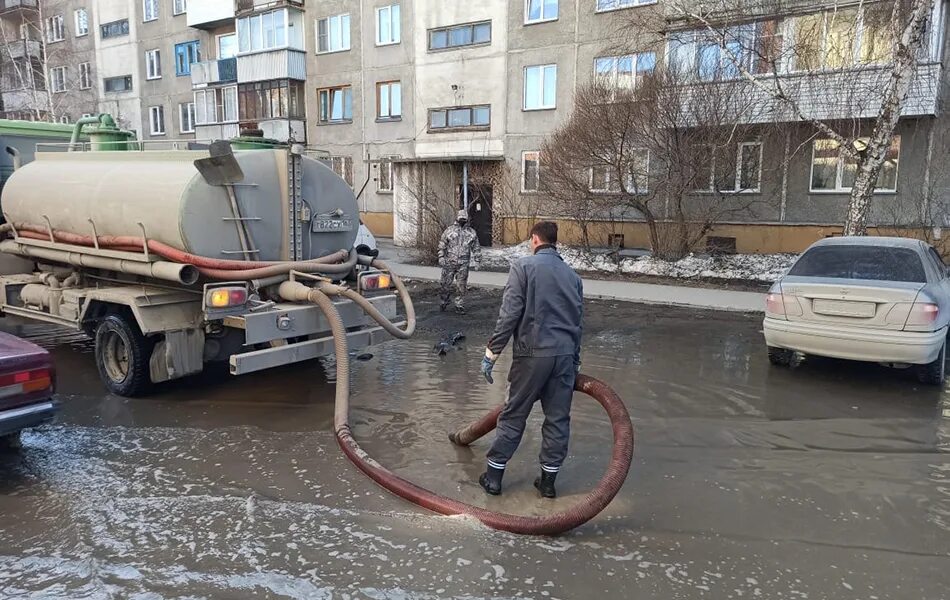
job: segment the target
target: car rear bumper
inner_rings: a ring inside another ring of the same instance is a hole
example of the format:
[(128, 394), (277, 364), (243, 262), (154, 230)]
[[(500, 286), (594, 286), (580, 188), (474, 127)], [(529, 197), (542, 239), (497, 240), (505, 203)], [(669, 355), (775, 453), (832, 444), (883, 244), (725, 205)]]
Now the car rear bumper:
[(0, 411), (0, 436), (12, 434), (26, 428), (38, 426), (53, 419), (56, 411), (56, 403), (51, 400), (46, 400)]
[(763, 323), (766, 345), (821, 356), (861, 361), (893, 363), (926, 364), (936, 359), (947, 336), (947, 327), (934, 332), (915, 332), (835, 327), (788, 321), (766, 317)]

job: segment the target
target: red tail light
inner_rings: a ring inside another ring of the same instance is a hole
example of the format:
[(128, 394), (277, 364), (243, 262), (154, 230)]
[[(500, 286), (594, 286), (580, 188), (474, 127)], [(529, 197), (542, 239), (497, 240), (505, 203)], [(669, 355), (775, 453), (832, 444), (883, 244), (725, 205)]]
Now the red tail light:
[(772, 314), (783, 316), (786, 316), (784, 299), (783, 295), (779, 293), (769, 293), (766, 298), (766, 312)]
[(0, 375), (0, 397), (5, 397), (22, 393), (27, 393), (51, 389), (53, 386), (53, 375), (51, 370), (47, 368), (12, 373), (4, 375)]
[(930, 327), (935, 323), (939, 315), (939, 306), (928, 300), (924, 301), (917, 300), (912, 306), (906, 323), (906, 327)]

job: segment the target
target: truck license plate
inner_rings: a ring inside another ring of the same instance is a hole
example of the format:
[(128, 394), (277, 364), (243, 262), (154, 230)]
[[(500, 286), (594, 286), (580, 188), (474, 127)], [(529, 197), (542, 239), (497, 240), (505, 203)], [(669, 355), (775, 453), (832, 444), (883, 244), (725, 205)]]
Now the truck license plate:
[(831, 316), (840, 316), (869, 318), (875, 316), (875, 303), (871, 302), (848, 301), (819, 299), (813, 300), (813, 313)]
[(349, 231), (353, 230), (353, 219), (315, 219), (312, 221), (311, 230), (315, 233), (326, 232)]

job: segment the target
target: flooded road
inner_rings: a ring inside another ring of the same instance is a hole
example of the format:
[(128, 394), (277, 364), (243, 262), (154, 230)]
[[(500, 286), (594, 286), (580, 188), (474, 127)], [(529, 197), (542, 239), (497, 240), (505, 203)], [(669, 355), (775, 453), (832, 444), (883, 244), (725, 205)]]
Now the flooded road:
[[(153, 397), (131, 400), (104, 394), (88, 342), (44, 326), (2, 326), (52, 349), (58, 364), (62, 412), (57, 424), (25, 433), (20, 453), (0, 457), (0, 598), (366, 598), (370, 599), (513, 598), (731, 598), (938, 599), (950, 597), (950, 406), (947, 393), (919, 386), (909, 374), (872, 366), (814, 359), (791, 371), (769, 368), (756, 317), (620, 304), (589, 303), (585, 334), (584, 371), (613, 385), (627, 402), (637, 433), (634, 464), (624, 489), (604, 513), (586, 526), (558, 538), (527, 538), (491, 531), (465, 519), (436, 517), (380, 490), (341, 455), (332, 436), (333, 361), (308, 363), (235, 379), (219, 371), (161, 388)], [(470, 449), (453, 448), (444, 435), (503, 400), (503, 385), (484, 385), (477, 368), (499, 298), (475, 292), (468, 317), (439, 316), (430, 289), (415, 294), (422, 319), (416, 339), (376, 346), (372, 360), (353, 362), (352, 416), (355, 435), (369, 453), (398, 473), (446, 495), (505, 511), (538, 514), (550, 509), (531, 486), (537, 467), (540, 420), (532, 419), (521, 448), (509, 467), (503, 497), (487, 499), (474, 481), (483, 468), (484, 440)], [(570, 457), (560, 478), (558, 508), (575, 501), (599, 479), (609, 455), (610, 430), (599, 406), (578, 395), (575, 407)], [(444, 334), (465, 331), (468, 344), (440, 358), (431, 348)], [(504, 354), (495, 374), (506, 374), (510, 355)]]

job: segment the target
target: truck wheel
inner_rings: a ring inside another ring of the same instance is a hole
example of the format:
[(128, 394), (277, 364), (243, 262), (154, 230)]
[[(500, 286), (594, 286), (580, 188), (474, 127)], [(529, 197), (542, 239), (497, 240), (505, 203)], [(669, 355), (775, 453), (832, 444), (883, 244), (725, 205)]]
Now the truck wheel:
[(793, 355), (793, 351), (782, 348), (767, 346), (769, 362), (773, 365), (786, 367), (791, 365)]
[(131, 397), (138, 396), (146, 393), (152, 385), (149, 365), (154, 343), (142, 335), (137, 325), (122, 315), (114, 314), (104, 318), (97, 327), (95, 338), (95, 357), (100, 377), (110, 392), (120, 396)]
[(946, 375), (946, 342), (940, 351), (936, 360), (926, 365), (919, 365), (917, 368), (917, 378), (921, 383), (931, 385), (943, 385)]

